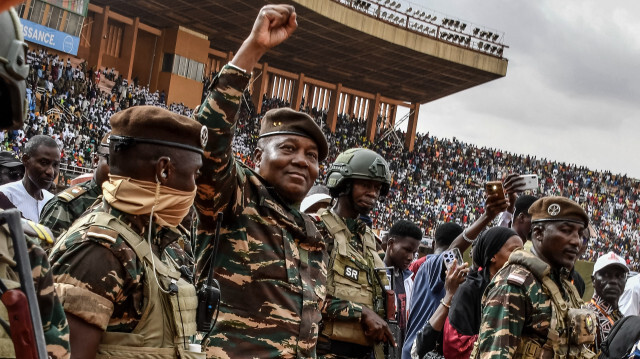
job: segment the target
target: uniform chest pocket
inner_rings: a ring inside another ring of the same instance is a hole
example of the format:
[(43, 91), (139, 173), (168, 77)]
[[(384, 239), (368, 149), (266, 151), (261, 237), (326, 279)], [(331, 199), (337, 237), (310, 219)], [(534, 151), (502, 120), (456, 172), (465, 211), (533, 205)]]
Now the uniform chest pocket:
[[(284, 253), (284, 261), (287, 280), (288, 283), (295, 286), (299, 286), (301, 284), (299, 271), (301, 259), (308, 261), (308, 251), (300, 251), (294, 240), (292, 235), (284, 229), (282, 229), (282, 241)], [(302, 255), (306, 258), (301, 258)]]
[(335, 290), (335, 296), (341, 299), (355, 301), (359, 303), (371, 303), (373, 296), (371, 280), (376, 280), (370, 277), (367, 270), (360, 264), (353, 261), (348, 257), (337, 254), (332, 269), (333, 283)]

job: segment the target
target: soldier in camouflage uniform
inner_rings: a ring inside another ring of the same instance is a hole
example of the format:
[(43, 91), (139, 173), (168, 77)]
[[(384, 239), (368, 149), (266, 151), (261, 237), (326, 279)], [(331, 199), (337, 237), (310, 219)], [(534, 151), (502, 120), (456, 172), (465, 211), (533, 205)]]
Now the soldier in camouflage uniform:
[(109, 170), (108, 157), (109, 155), (108, 132), (103, 138), (94, 155), (95, 170), (93, 178), (89, 181), (69, 188), (53, 197), (44, 207), (40, 216), (40, 223), (50, 228), (56, 239), (69, 228), (73, 222), (77, 219), (91, 206), (95, 203), (98, 197), (102, 195), (102, 183), (108, 179)]
[[(69, 329), (64, 311), (53, 287), (53, 279), (45, 252), (38, 245), (38, 241), (46, 241), (47, 234), (52, 239), (46, 228), (29, 221), (23, 220), (22, 224), (27, 242), (28, 253), (44, 334), (47, 352), (53, 359), (64, 358), (69, 358)], [(3, 114), (0, 124), (0, 128), (4, 129), (21, 127), (26, 114), (24, 105), (25, 91), (25, 79), (28, 73), (28, 68), (25, 64), (26, 51), (27, 45), (24, 43), (18, 17), (14, 9), (8, 11), (0, 12), (0, 28), (4, 35), (0, 39), (0, 56), (7, 61), (0, 63), (0, 91), (2, 104), (8, 104), (2, 108)], [(1, 225), (0, 230), (0, 279), (5, 285), (13, 283), (19, 285), (13, 266), (15, 265), (13, 244), (6, 225)], [(9, 334), (5, 330), (4, 326), (0, 326), (0, 358), (16, 358)], [(0, 319), (8, 323), (6, 309), (0, 302)]]
[(110, 120), (112, 131), (109, 150), (110, 171), (109, 180), (103, 183), (103, 203), (78, 219), (57, 242), (51, 253), (52, 268), (56, 287), (69, 319), (73, 356), (80, 358), (105, 357), (132, 358), (204, 358), (204, 353), (193, 353), (189, 347), (189, 338), (196, 334), (195, 314), (197, 303), (195, 289), (187, 273), (183, 273), (165, 249), (183, 236), (177, 228), (192, 206), (196, 190), (195, 178), (201, 166), (203, 149), (206, 142), (206, 128), (193, 120), (154, 106), (136, 106), (114, 114)]
[(595, 333), (594, 314), (585, 309), (579, 309), (583, 303), (576, 289), (568, 279), (568, 274), (578, 256), (583, 232), (587, 229), (589, 217), (577, 203), (562, 197), (545, 197), (534, 202), (529, 210), (532, 220), (532, 253), (517, 249), (512, 253), (507, 263), (494, 277), (485, 292), (478, 345), (471, 358), (493, 359), (512, 358), (592, 358), (596, 355), (587, 348), (593, 341)]
[[(196, 204), (200, 222), (196, 245), (198, 283), (205, 282), (213, 256), (215, 273), (221, 289), (220, 314), (208, 344), (207, 356), (211, 358), (315, 358), (321, 308), (325, 297), (326, 259), (325, 246), (311, 218), (297, 210), (300, 203), (318, 176), (319, 164), (327, 155), (328, 147), (322, 131), (308, 115), (287, 108), (268, 111), (262, 121), (255, 157), (256, 170), (252, 170), (233, 157), (231, 145), (242, 94), (250, 79), (250, 72), (264, 52), (285, 40), (297, 27), (295, 10), (289, 5), (267, 5), (261, 9), (251, 33), (233, 59), (213, 80), (207, 97), (196, 112), (196, 119), (209, 128), (209, 139), (198, 184)], [(215, 220), (218, 212), (225, 213), (217, 253), (214, 253)]]
[(384, 293), (386, 289), (390, 289), (384, 262), (380, 259), (379, 250), (373, 233), (359, 217), (368, 215), (380, 196), (384, 196), (388, 193), (391, 177), (387, 162), (375, 152), (364, 148), (348, 149), (338, 156), (328, 172), (327, 185), (333, 198), (337, 200), (333, 208), (324, 211), (319, 214), (322, 221), (319, 226), (326, 241), (330, 258), (329, 262), (327, 284), (327, 298), (323, 312), (322, 330), (318, 345), (318, 355), (327, 358), (370, 358), (375, 353), (376, 358), (383, 358), (382, 342), (394, 343), (393, 335), (386, 322), (381, 316), (385, 316)]

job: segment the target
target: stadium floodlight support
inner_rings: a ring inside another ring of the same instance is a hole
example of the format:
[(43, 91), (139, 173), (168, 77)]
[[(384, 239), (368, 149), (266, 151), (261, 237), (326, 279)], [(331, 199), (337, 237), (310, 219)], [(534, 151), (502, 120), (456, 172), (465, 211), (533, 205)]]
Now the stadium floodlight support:
[(415, 111), (409, 111), (406, 115), (401, 118), (392, 128), (390, 128), (382, 134), (378, 140), (378, 141), (382, 141), (387, 137), (392, 134), (397, 144), (401, 146), (404, 146), (404, 144), (397, 135), (396, 131), (399, 129), (400, 125), (412, 116)]

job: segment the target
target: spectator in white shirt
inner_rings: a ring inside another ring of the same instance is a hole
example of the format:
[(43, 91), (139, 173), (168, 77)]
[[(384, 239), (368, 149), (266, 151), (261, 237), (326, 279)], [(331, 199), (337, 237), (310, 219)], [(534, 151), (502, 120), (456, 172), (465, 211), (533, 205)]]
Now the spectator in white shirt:
[(640, 315), (640, 275), (636, 274), (635, 276), (629, 278), (626, 283), (624, 291), (622, 295), (619, 300), (619, 306), (620, 310), (624, 316)]
[(27, 142), (22, 159), (25, 169), (25, 174), (22, 180), (8, 183), (0, 186), (0, 190), (10, 201), (15, 207), (21, 211), (24, 218), (37, 222), (39, 221), (40, 213), (46, 202), (55, 196), (48, 191), (58, 174), (60, 161), (60, 151), (54, 139), (48, 136), (40, 135), (35, 135)]

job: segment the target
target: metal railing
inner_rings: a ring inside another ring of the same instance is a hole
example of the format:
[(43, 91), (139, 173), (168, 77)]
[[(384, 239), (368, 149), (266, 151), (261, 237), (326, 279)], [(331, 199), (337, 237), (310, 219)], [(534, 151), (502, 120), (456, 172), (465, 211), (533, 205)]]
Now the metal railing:
[(64, 164), (60, 164), (59, 170), (69, 176), (72, 177), (78, 176), (84, 174), (93, 172), (93, 168), (89, 167), (83, 167), (72, 165)]
[(457, 46), (466, 48), (503, 59), (504, 51), (508, 46), (504, 44), (504, 32), (477, 25), (458, 19), (413, 4), (409, 4), (405, 9), (401, 11), (402, 3), (398, 0), (330, 0), (342, 5), (376, 18), (380, 20), (416, 33), (450, 43)]

